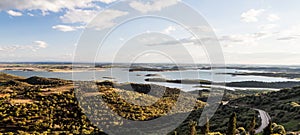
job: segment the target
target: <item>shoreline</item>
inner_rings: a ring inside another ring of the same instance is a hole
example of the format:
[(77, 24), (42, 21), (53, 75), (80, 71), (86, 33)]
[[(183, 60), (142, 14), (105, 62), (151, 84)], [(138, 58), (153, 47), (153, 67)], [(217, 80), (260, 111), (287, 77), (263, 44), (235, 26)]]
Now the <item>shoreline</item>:
[(181, 80), (174, 80), (162, 78), (148, 78), (144, 80), (147, 82), (158, 82), (162, 83), (163, 82), (167, 83), (182, 84), (197, 84), (201, 86), (205, 86), (203, 85), (210, 86), (219, 86), (223, 87), (223, 84), (225, 87), (236, 88), (256, 88), (258, 89), (260, 88), (269, 89), (267, 88), (274, 89), (290, 88), (293, 87), (300, 86), (300, 82), (298, 81), (294, 81), (276, 82), (271, 82), (253, 81), (249, 81), (231, 82), (227, 82), (223, 83), (213, 82), (206, 80), (189, 80), (185, 79)]
[[(159, 78), (160, 74), (155, 72), (153, 73), (149, 73), (144, 76), (146, 77), (141, 79), (143, 79), (143, 83), (152, 82), (156, 83), (160, 85), (171, 87), (170, 86), (158, 83), (180, 84), (191, 85), (196, 84), (201, 85), (208, 85), (202, 88), (212, 87), (221, 87), (225, 89), (229, 89), (233, 90), (238, 89), (268, 89), (277, 90), (283, 88), (287, 88), (291, 87), (300, 86), (300, 80), (290, 81), (289, 80), (285, 81), (264, 82), (262, 81), (241, 81), (221, 83), (217, 82), (212, 82), (207, 80), (179, 79), (180, 80), (173, 79)], [(104, 71), (108, 68), (101, 66), (95, 67), (87, 65), (77, 65), (73, 68), (74, 65), (67, 64), (59, 65), (56, 64), (52, 65), (46, 65), (24, 64), (15, 64), (11, 65), (7, 64), (0, 64), (0, 71), (10, 71), (33, 72), (37, 72), (60, 73), (72, 73), (87, 72), (100, 71)], [(283, 77), (283, 75), (288, 75), (292, 73), (285, 73), (287, 74), (279, 73), (257, 72), (238, 72), (234, 73), (215, 73), (220, 74), (238, 76), (243, 76), (252, 75), (257, 76), (278, 77)], [(129, 68), (129, 72), (142, 71), (149, 71), (163, 72), (183, 70), (178, 67), (173, 67), (163, 68), (159, 69), (158, 67), (152, 68), (136, 67), (132, 67), (134, 68)], [(102, 77), (103, 80), (112, 80), (117, 79), (114, 77)], [(192, 86), (191, 90), (197, 87), (203, 89), (198, 86)], [(157, 78), (146, 78), (147, 77), (159, 77)], [(298, 80), (300, 78), (300, 74), (295, 74), (299, 76)], [(184, 89), (190, 91), (182, 87), (179, 89)], [(173, 87), (178, 88), (177, 85)], [(45, 77), (47, 76), (42, 76)], [(293, 77), (288, 77), (291, 78)], [(63, 79), (65, 78), (60, 78)]]

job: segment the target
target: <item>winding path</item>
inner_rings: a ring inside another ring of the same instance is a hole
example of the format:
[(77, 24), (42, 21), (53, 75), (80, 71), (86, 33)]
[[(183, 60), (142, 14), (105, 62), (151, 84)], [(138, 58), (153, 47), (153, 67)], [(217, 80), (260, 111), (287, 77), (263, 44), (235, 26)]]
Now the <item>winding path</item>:
[[(271, 118), (267, 112), (263, 110), (254, 108), (251, 109), (258, 111), (261, 118), (261, 126), (257, 129), (255, 130), (255, 134), (257, 134), (263, 132), (263, 131), (268, 125), (271, 120)], [(232, 106), (231, 107), (237, 108), (240, 106)]]
[(256, 129), (255, 133), (258, 134), (256, 133), (260, 133), (268, 126), (270, 119), (271, 121), (271, 118), (268, 113), (262, 110), (258, 109), (253, 109), (259, 112), (261, 119), (261, 126), (257, 129)]

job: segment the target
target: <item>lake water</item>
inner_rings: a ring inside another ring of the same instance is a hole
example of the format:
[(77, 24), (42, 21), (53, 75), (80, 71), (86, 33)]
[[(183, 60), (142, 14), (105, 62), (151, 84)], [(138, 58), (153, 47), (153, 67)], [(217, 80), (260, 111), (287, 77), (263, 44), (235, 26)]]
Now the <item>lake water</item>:
[[(224, 70), (187, 70), (177, 71), (155, 72), (148, 72), (144, 71), (134, 72), (128, 72), (128, 68), (112, 68), (110, 69), (106, 69), (102, 71), (95, 71), (79, 72), (69, 73), (46, 72), (28, 71), (0, 71), (2, 72), (19, 76), (28, 77), (37, 76), (49, 78), (59, 78), (69, 80), (80, 80), (85, 81), (100, 80), (98, 81), (107, 80), (111, 80), (116, 81), (120, 83), (128, 82), (141, 83), (152, 83), (170, 87), (182, 89), (186, 91), (194, 90), (200, 88), (195, 88), (196, 84), (179, 84), (159, 82), (148, 82), (144, 81), (147, 77), (144, 75), (151, 74), (157, 74), (161, 76), (154, 76), (156, 77), (170, 79), (199, 79), (208, 80), (216, 82), (228, 82), (251, 81), (261, 81), (268, 82), (291, 81), (297, 81), (293, 79), (280, 78), (276, 77), (250, 76), (234, 76), (230, 75), (220, 74), (218, 73), (224, 73), (224, 71), (228, 73), (241, 72), (248, 72), (244, 70), (243, 71), (239, 70), (230, 69)], [(114, 79), (107, 79), (107, 77), (112, 78)]]

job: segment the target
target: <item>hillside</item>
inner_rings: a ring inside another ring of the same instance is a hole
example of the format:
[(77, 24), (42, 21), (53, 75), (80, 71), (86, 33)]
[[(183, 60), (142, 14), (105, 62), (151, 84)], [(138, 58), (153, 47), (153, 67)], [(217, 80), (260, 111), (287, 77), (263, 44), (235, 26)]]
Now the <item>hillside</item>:
[(263, 93), (244, 97), (230, 101), (229, 105), (246, 106), (261, 109), (267, 111), (270, 115), (272, 119), (272, 122), (280, 123), (289, 131), (299, 131), (300, 127), (300, 87), (296, 87), (289, 89), (285, 89), (278, 91), (266, 93)]
[[(162, 117), (165, 124), (150, 124), (145, 127), (137, 125), (137, 132), (141, 129), (160, 132), (165, 132), (171, 135), (176, 134), (182, 135), (191, 134), (191, 124), (198, 121), (205, 105), (212, 106), (219, 105), (218, 103), (209, 104), (205, 103), (210, 90), (188, 92), (184, 92), (178, 89), (171, 88), (150, 84), (136, 84), (130, 83), (120, 84), (106, 81), (102, 82), (76, 82), (76, 88), (73, 82), (59, 79), (35, 77), (25, 78), (4, 74), (0, 74), (0, 133), (11, 133), (20, 134), (25, 132), (31, 134), (35, 133), (50, 134), (105, 134), (102, 130), (109, 127), (98, 127), (88, 120), (88, 116), (92, 117), (93, 123), (97, 123), (106, 126), (110, 125), (121, 131), (126, 131), (126, 128), (121, 130), (118, 126), (130, 124), (121, 119), (111, 119), (112, 113), (104, 109), (112, 110), (114, 114), (131, 121), (149, 121)], [(259, 113), (251, 108), (253, 107), (264, 110), (271, 114), (272, 121), (284, 125), (288, 131), (299, 131), (299, 87), (291, 89), (287, 89), (276, 92), (260, 91), (226, 91), (223, 100), (231, 102), (220, 106), (210, 121), (210, 129), (212, 134), (226, 133), (228, 128), (229, 118), (234, 111), (237, 115), (237, 121), (236, 126), (247, 131), (253, 117), (256, 117), (257, 121), (254, 128), (258, 128), (261, 119), (257, 117)], [(169, 125), (179, 124), (174, 117), (183, 115), (189, 115), (174, 131), (165, 129)], [(195, 131), (199, 134), (204, 134), (203, 127), (195, 126)], [(192, 102), (196, 103), (192, 110), (188, 108)], [(222, 91), (211, 96), (222, 96)], [(175, 103), (180, 99), (180, 104)], [(78, 88), (79, 84), (82, 87)]]
[[(137, 121), (145, 121), (157, 118), (167, 114), (171, 115), (181, 113), (185, 113), (189, 110), (185, 109), (188, 105), (183, 103), (176, 107), (176, 110), (170, 110), (175, 104), (179, 94), (183, 91), (176, 89), (167, 88), (155, 85), (151, 89), (157, 89), (154, 95), (148, 94), (144, 91), (147, 86), (135, 84), (115, 84), (120, 88), (112, 88), (111, 86), (103, 85), (105, 83), (97, 83), (97, 91), (88, 91), (90, 88), (90, 82), (78, 82), (84, 85), (85, 88), (76, 94), (82, 95), (78, 97), (81, 104), (79, 104), (76, 98), (74, 88), (73, 84), (69, 81), (57, 79), (50, 79), (37, 77), (23, 78), (12, 76), (5, 74), (1, 74), (2, 78), (0, 88), (0, 100), (1, 104), (0, 109), (0, 132), (9, 133), (7, 132), (18, 133), (26, 132), (29, 133), (33, 133), (37, 132), (42, 133), (59, 133), (88, 134), (93, 133), (100, 134), (104, 134), (99, 128), (91, 124), (86, 115), (91, 111), (87, 110), (82, 110), (81, 107), (95, 109), (99, 112), (95, 113), (101, 118), (100, 122), (104, 123), (107, 116), (96, 106), (85, 106), (93, 102), (96, 103), (101, 97), (108, 107), (120, 116), (127, 119)], [(186, 93), (183, 99), (188, 104), (193, 98), (191, 94)], [(201, 108), (206, 104), (201, 101), (197, 101), (196, 108)], [(163, 95), (159, 95), (161, 87), (166, 91)], [(133, 91), (129, 90), (129, 86), (133, 86), (134, 90)], [(163, 96), (162, 98), (158, 98), (157, 96)], [(85, 100), (80, 100), (81, 98), (85, 98)], [(114, 122), (118, 125), (117, 121)]]

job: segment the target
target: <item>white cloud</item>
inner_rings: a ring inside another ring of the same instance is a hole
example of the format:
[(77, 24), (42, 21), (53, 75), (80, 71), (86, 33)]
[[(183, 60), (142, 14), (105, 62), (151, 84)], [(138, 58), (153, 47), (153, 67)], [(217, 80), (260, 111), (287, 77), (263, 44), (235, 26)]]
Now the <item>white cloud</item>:
[(165, 29), (163, 31), (164, 34), (169, 34), (174, 31), (176, 31), (176, 27), (174, 26), (170, 26)]
[(91, 21), (91, 19), (92, 19), (100, 12), (96, 10), (89, 10), (77, 9), (74, 9), (67, 11), (66, 14), (65, 14), (59, 18), (63, 21), (61, 22), (68, 23), (87, 23)]
[(76, 29), (74, 27), (65, 25), (54, 25), (56, 26), (52, 26), (52, 28), (60, 31), (66, 32), (75, 31)]
[(68, 32), (75, 31), (79, 29), (83, 29), (85, 27), (83, 26), (75, 26), (61, 25), (56, 25), (51, 27), (53, 28), (53, 29), (64, 32)]
[(98, 0), (103, 3), (109, 4), (118, 0)]
[(253, 44), (255, 41), (254, 35), (252, 34), (234, 34), (230, 35), (222, 36), (220, 39), (221, 42), (225, 42), (232, 45), (233, 44), (240, 43), (238, 44), (242, 43), (246, 45)]
[(62, 55), (58, 58), (61, 59), (63, 59), (66, 60), (64, 59), (68, 60), (72, 60), (73, 56), (73, 54), (71, 53), (67, 53)]
[(220, 31), (210, 26), (207, 26), (203, 25), (201, 26), (190, 27), (189, 29), (199, 32), (203, 32), (206, 33)]
[(235, 64), (274, 64), (278, 65), (282, 64), (299, 65), (300, 58), (299, 60), (299, 58), (300, 54), (298, 53), (289, 52), (277, 51), (273, 51), (271, 52), (266, 50), (263, 52), (224, 52), (225, 60), (226, 58), (226, 63)]
[(159, 11), (164, 8), (174, 5), (178, 3), (178, 0), (153, 0), (155, 1), (145, 3), (137, 1), (134, 1), (129, 4), (131, 7), (143, 13), (145, 13), (155, 11)]
[(34, 45), (36, 46), (36, 49), (43, 48), (47, 48), (48, 44), (46, 42), (42, 41), (34, 41)]
[(35, 15), (31, 13), (27, 13), (27, 15), (32, 17), (33, 16)]
[(5, 52), (3, 53), (14, 54), (16, 50), (17, 51), (21, 51), (23, 52), (27, 50), (27, 51), (31, 51), (35, 52), (40, 49), (44, 49), (48, 47), (48, 44), (44, 41), (35, 41), (31, 44), (27, 45), (14, 45), (0, 46), (0, 51)]
[[(96, 2), (100, 2), (109, 4), (118, 0), (68, 0), (64, 1), (60, 0), (33, 0), (29, 1), (25, 0), (17, 0), (13, 1), (9, 0), (0, 0), (0, 11), (10, 10), (6, 12), (13, 16), (21, 16), (22, 14), (21, 12), (17, 12), (10, 9), (26, 11), (28, 16), (36, 16), (31, 12), (27, 11), (37, 10), (42, 12), (40, 13), (45, 16), (53, 12), (60, 12), (64, 13), (60, 18), (62, 23), (66, 23), (73, 24), (80, 23), (84, 25), (88, 23), (100, 12), (101, 8)], [(116, 18), (127, 14), (127, 12), (118, 11), (114, 10), (107, 10), (101, 18), (95, 21), (95, 23), (90, 26), (97, 29), (101, 29), (113, 26), (115, 23), (111, 21)], [(83, 28), (82, 26), (76, 27), (65, 25), (56, 25), (51, 28), (65, 32), (70, 31), (74, 31)]]
[(43, 15), (47, 15), (50, 12), (59, 12), (63, 10), (64, 9), (68, 9), (70, 10), (78, 8), (98, 8), (100, 7), (94, 3), (96, 2), (100, 2), (108, 4), (113, 2), (117, 0), (29, 0), (31, 1), (25, 0), (1, 0), (0, 3), (0, 11), (3, 10), (9, 10), (13, 9), (20, 10), (29, 10), (27, 11), (35, 10), (39, 10), (41, 11)]
[(29, 0), (31, 1), (23, 0), (1, 0), (0, 5), (0, 10), (14, 9), (23, 10), (39, 10), (44, 11), (59, 12), (61, 9), (66, 8), (68, 9), (78, 7), (88, 7), (91, 1), (92, 0), (87, 0), (80, 2), (81, 0), (64, 1), (58, 0)]
[(249, 22), (247, 23), (252, 22), (256, 22), (258, 21), (258, 17), (266, 10), (262, 9), (257, 9), (259, 10), (253, 9), (251, 9), (241, 14), (241, 21), (244, 22)]
[(226, 35), (221, 37), (220, 38), (221, 43), (226, 46), (241, 45), (239, 46), (250, 45), (257, 45), (266, 46), (269, 44), (262, 44), (258, 41), (267, 42), (263, 39), (272, 40), (273, 40), (272, 44), (276, 43), (279, 41), (284, 41), (290, 43), (292, 46), (293, 44), (297, 45), (300, 39), (300, 35), (299, 33), (300, 29), (300, 25), (295, 25), (285, 29), (279, 29), (279, 25), (275, 24), (267, 24), (258, 27), (260, 31), (255, 33), (241, 34)]
[(273, 32), (265, 31), (261, 31), (254, 33), (240, 34), (236, 34), (226, 35), (219, 38), (219, 41), (226, 47), (232, 47), (234, 45), (257, 45), (258, 41), (261, 40), (265, 39), (269, 37), (274, 36), (274, 34)]
[(267, 18), (268, 21), (272, 22), (280, 20), (280, 17), (278, 15), (274, 14), (270, 14)]
[(13, 52), (17, 49), (21, 47), (18, 45), (11, 45), (9, 46), (4, 46), (0, 47), (2, 52), (4, 52), (8, 53)]
[(294, 40), (299, 38), (299, 36), (288, 36), (286, 37), (281, 37), (277, 38), (277, 40), (282, 41), (287, 41)]
[(97, 18), (95, 18), (90, 24), (89, 23), (87, 27), (90, 28), (97, 30), (101, 30), (107, 28), (113, 27), (116, 23), (115, 24), (114, 19), (118, 18), (119, 17), (124, 16), (128, 14), (128, 12), (121, 11), (115, 10), (105, 10), (101, 13), (101, 17)]
[[(197, 45), (202, 44), (198, 42), (201, 41), (216, 41), (217, 39), (213, 37), (207, 37), (199, 38), (199, 39), (193, 36), (191, 37), (182, 38), (174, 40), (166, 39), (152, 40), (152, 44), (150, 41), (147, 41), (151, 38), (148, 38), (148, 40), (145, 40), (145, 44), (146, 42), (148, 46), (155, 46), (172, 45), (185, 45), (189, 46), (193, 45)], [(158, 43), (153, 43), (153, 41), (155, 41)]]
[[(75, 23), (88, 24), (88, 28), (94, 28), (92, 29), (100, 30), (114, 26), (116, 24), (112, 21), (117, 18), (128, 14), (129, 13), (117, 10), (105, 10), (101, 12), (98, 10), (89, 10), (77, 9), (73, 9), (75, 10), (70, 10), (68, 11), (62, 16), (59, 18), (65, 23)], [(60, 26), (55, 26), (52, 28), (57, 29), (58, 29), (62, 31), (73, 31), (77, 29), (84, 28), (82, 27), (74, 27), (66, 26), (58, 25)], [(102, 14), (101, 15), (99, 18), (95, 18), (98, 14)]]
[(295, 26), (291, 26), (291, 27), (286, 29), (279, 32), (278, 33), (277, 39), (280, 40), (284, 40), (286, 41), (298, 39), (300, 38), (299, 30), (300, 32), (300, 25), (293, 25)]
[(21, 16), (24, 15), (20, 12), (15, 11), (11, 10), (8, 10), (7, 13), (12, 16)]
[(258, 45), (259, 41), (264, 39), (268, 39), (275, 40), (274, 42), (278, 42), (276, 39), (280, 41), (294, 41), (296, 44), (298, 40), (299, 42), (300, 36), (299, 32), (300, 30), (300, 25), (295, 25), (285, 29), (279, 29), (279, 25), (275, 24), (265, 24), (267, 25), (262, 25), (258, 27), (259, 29), (259, 31), (255, 33), (242, 34), (238, 34), (226, 35), (219, 38), (222, 43), (227, 46), (240, 45)]
[[(105, 10), (101, 12), (100, 13), (100, 9), (91, 9), (87, 10), (83, 9), (71, 9), (73, 10), (69, 10), (62, 16), (60, 16), (61, 21), (64, 23), (75, 23), (88, 24), (88, 28), (92, 28), (98, 30), (100, 30), (111, 27), (116, 24), (112, 21), (117, 18), (128, 14), (129, 13), (117, 10)], [(54, 28), (59, 29), (62, 31), (74, 31), (74, 30), (83, 28), (82, 26), (80, 27), (60, 26)], [(102, 2), (107, 3), (115, 1), (116, 0), (110, 0), (106, 1), (102, 1)], [(101, 15), (99, 18), (95, 18), (98, 14), (102, 14)]]

